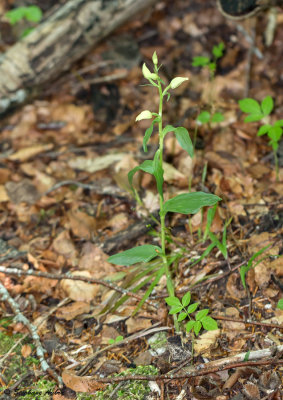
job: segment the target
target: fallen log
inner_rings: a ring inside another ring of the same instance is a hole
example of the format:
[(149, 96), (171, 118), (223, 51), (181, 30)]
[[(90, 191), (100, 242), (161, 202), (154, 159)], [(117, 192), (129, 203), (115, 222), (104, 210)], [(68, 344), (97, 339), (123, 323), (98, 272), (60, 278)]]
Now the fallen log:
[(140, 12), (155, 4), (158, 0), (71, 0), (56, 10), (43, 22), (26, 37), (19, 41), (0, 57), (0, 116), (5, 114), (12, 109), (20, 105), (39, 92), (42, 87), (56, 78), (63, 72), (69, 69), (72, 64), (86, 54), (103, 39), (117, 28)]

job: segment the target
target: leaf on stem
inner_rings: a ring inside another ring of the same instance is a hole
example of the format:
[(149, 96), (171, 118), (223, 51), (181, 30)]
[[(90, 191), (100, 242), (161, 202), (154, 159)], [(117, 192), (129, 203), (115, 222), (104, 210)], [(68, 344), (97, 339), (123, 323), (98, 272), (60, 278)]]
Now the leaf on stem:
[(164, 213), (171, 212), (176, 212), (184, 214), (194, 214), (198, 212), (202, 207), (207, 206), (211, 206), (215, 204), (222, 199), (217, 196), (212, 194), (201, 192), (196, 192), (190, 193), (181, 194), (169, 200), (164, 203)]
[(144, 152), (147, 152), (147, 144), (152, 134), (153, 130), (154, 124), (159, 121), (159, 116), (152, 121), (152, 122), (149, 128), (146, 129), (143, 141), (143, 148)]
[(189, 314), (195, 312), (199, 305), (198, 301), (197, 303), (194, 303), (192, 304), (188, 307), (187, 312)]
[(141, 262), (147, 262), (156, 257), (159, 253), (163, 253), (160, 247), (152, 245), (142, 245), (122, 252), (114, 255), (110, 256), (107, 261), (116, 265), (129, 266)]
[(186, 128), (182, 127), (178, 127), (174, 129), (174, 131), (175, 135), (180, 145), (190, 156), (192, 159), (194, 152), (194, 148), (190, 137), (188, 132)]
[(133, 180), (134, 174), (140, 170), (141, 170), (152, 175), (154, 174), (153, 160), (145, 160), (142, 164), (136, 167), (129, 171), (128, 176), (128, 180), (132, 190), (134, 191), (133, 186)]
[(203, 317), (206, 317), (209, 312), (209, 309), (204, 309), (202, 310), (201, 310), (197, 313), (195, 317), (197, 321), (198, 320), (202, 320)]
[(180, 300), (176, 297), (175, 296), (171, 296), (166, 298), (165, 299), (166, 303), (170, 306), (180, 306), (181, 304)]
[(213, 318), (209, 316), (206, 316), (201, 319), (201, 323), (204, 329), (209, 330), (207, 331), (219, 329), (217, 323)]
[(186, 327), (186, 331), (189, 332), (194, 326), (196, 322), (197, 321), (192, 320), (188, 322), (185, 327)]
[(262, 114), (262, 111), (259, 103), (255, 100), (251, 98), (246, 98), (239, 101), (239, 106), (242, 112), (253, 114), (258, 114), (258, 115)]
[(261, 108), (264, 115), (269, 115), (273, 109), (274, 105), (274, 104), (273, 100), (271, 96), (267, 96), (262, 100), (261, 104)]
[(192, 293), (188, 292), (182, 297), (182, 305), (185, 307), (189, 305), (191, 298), (191, 294)]

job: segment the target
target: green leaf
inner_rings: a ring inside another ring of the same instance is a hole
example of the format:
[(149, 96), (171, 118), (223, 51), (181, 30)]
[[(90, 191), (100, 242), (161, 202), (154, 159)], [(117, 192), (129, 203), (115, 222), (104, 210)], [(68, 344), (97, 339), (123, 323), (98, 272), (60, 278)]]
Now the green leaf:
[(278, 146), (279, 148), (278, 142), (270, 140), (268, 144), (271, 145), (274, 152), (278, 150)]
[(178, 317), (177, 320), (180, 322), (187, 318), (187, 313), (185, 312), (181, 312)]
[(188, 322), (185, 326), (187, 332), (190, 332), (194, 326), (196, 322), (196, 321), (191, 320), (191, 321)]
[(163, 170), (160, 164), (160, 150), (157, 150), (154, 157), (153, 163), (154, 175), (156, 180), (158, 192), (162, 199), (163, 199)]
[(222, 57), (223, 56), (223, 52), (224, 48), (225, 48), (224, 43), (219, 43), (219, 45), (217, 45), (213, 46), (212, 52), (213, 56), (217, 59)]
[(191, 298), (191, 294), (192, 293), (188, 292), (182, 297), (182, 305), (185, 307), (189, 305)]
[(273, 109), (274, 105), (274, 104), (273, 100), (271, 96), (266, 96), (261, 103), (261, 108), (264, 115), (269, 115)]
[(152, 134), (154, 125), (159, 119), (159, 116), (152, 121), (152, 122), (149, 128), (146, 129), (145, 134), (143, 140), (143, 148), (144, 152), (146, 152), (148, 151), (147, 146), (147, 144)]
[(175, 296), (171, 296), (166, 298), (165, 299), (166, 303), (170, 306), (180, 306), (181, 304), (180, 300), (176, 297)]
[(36, 23), (40, 21), (42, 17), (42, 12), (40, 8), (38, 6), (32, 5), (33, 6), (26, 7), (25, 16), (26, 19), (31, 22), (35, 22)]
[(174, 131), (175, 135), (180, 145), (190, 156), (192, 159), (194, 152), (194, 148), (191, 139), (187, 130), (183, 127), (178, 127), (174, 129)]
[(154, 174), (154, 170), (153, 161), (151, 160), (145, 160), (142, 164), (136, 167), (129, 171), (128, 176), (128, 180), (130, 185), (133, 191), (133, 180), (134, 174), (140, 170), (141, 170), (152, 175)]
[(264, 252), (269, 246), (270, 245), (267, 245), (254, 254), (249, 260), (247, 265), (242, 266), (240, 269), (240, 275), (243, 286), (246, 290), (246, 283), (245, 278), (246, 274), (253, 266), (252, 264), (254, 260)]
[(222, 113), (218, 112), (217, 112), (213, 114), (211, 120), (212, 123), (219, 123), (223, 121), (224, 121), (224, 117)]
[(214, 207), (209, 208), (207, 214), (207, 221), (204, 234), (204, 240), (205, 240), (210, 230), (210, 228), (212, 224), (216, 211), (217, 207), (217, 204), (215, 204)]
[(9, 11), (5, 13), (5, 16), (9, 21), (11, 25), (15, 25), (18, 22), (22, 20), (25, 16), (26, 7), (17, 7), (17, 8), (10, 10)]
[(242, 111), (246, 113), (255, 114), (262, 114), (262, 111), (259, 103), (255, 100), (251, 98), (246, 98), (239, 101), (239, 106), (241, 110)]
[(279, 120), (274, 123), (274, 127), (275, 126), (283, 127), (283, 119), (281, 120)]
[(199, 321), (196, 321), (194, 325), (194, 331), (196, 335), (198, 335), (201, 329), (202, 325), (203, 324)]
[(245, 124), (246, 123), (251, 122), (255, 122), (260, 120), (265, 116), (262, 114), (252, 114), (248, 116), (244, 119)]
[(278, 301), (277, 305), (277, 309), (278, 308), (282, 310), (283, 310), (283, 298), (282, 298)]
[(141, 262), (147, 262), (156, 257), (157, 255), (162, 253), (161, 247), (156, 246), (147, 244), (130, 249), (114, 255), (110, 256), (107, 261), (116, 265), (129, 266)]
[(187, 313), (189, 314), (195, 312), (199, 305), (199, 302), (195, 303), (194, 303), (190, 305), (187, 309)]
[(175, 127), (171, 125), (167, 125), (163, 128), (162, 132), (162, 136), (165, 137), (166, 134), (170, 132), (174, 132), (175, 128)]
[(206, 66), (210, 63), (210, 59), (208, 57), (202, 56), (195, 56), (197, 57), (193, 57), (193, 59), (192, 66), (197, 67), (202, 67)]
[(268, 137), (273, 140), (271, 141), (277, 142), (279, 141), (282, 135), (282, 128), (278, 126), (273, 126), (269, 129), (268, 133)]
[(198, 212), (202, 207), (207, 206), (211, 206), (215, 204), (221, 200), (218, 196), (202, 192), (195, 192), (191, 193), (180, 194), (164, 203), (164, 210), (165, 214), (168, 212), (176, 212), (184, 214), (194, 214)]
[(179, 313), (183, 308), (181, 304), (180, 306), (172, 306), (169, 312), (170, 315)]
[(196, 315), (195, 318), (196, 320), (200, 320), (204, 317), (206, 317), (209, 312), (209, 309), (202, 309), (204, 310), (200, 310)]
[(211, 116), (209, 112), (207, 111), (203, 111), (198, 115), (197, 120), (197, 121), (201, 123), (202, 124), (208, 123), (210, 120)]
[(267, 133), (272, 126), (272, 125), (267, 124), (262, 126), (261, 126), (258, 131), (257, 134), (257, 136), (261, 136)]
[(218, 329), (218, 327), (217, 323), (213, 318), (209, 316), (205, 316), (205, 317), (201, 319), (201, 322), (204, 328), (205, 329), (209, 331)]

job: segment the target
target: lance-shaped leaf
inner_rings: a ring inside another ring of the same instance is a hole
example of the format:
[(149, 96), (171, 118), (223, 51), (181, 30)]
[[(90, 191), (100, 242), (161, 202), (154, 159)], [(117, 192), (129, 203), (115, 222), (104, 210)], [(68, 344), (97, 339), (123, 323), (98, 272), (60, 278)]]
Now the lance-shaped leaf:
[(163, 138), (169, 132), (174, 132), (175, 135), (181, 147), (192, 157), (193, 157), (193, 151), (194, 151), (192, 142), (188, 132), (184, 127), (178, 127), (176, 128), (171, 125), (166, 125), (168, 126), (165, 126), (162, 132)]
[(157, 256), (157, 255), (163, 253), (160, 247), (152, 245), (142, 245), (122, 252), (114, 255), (110, 256), (107, 261), (116, 265), (129, 266), (141, 262), (148, 262)]
[(133, 179), (134, 175), (137, 171), (141, 170), (150, 174), (153, 175), (154, 173), (153, 161), (151, 160), (145, 160), (142, 164), (136, 167), (129, 171), (128, 176), (128, 180), (132, 190), (134, 190), (133, 187)]
[(211, 206), (215, 204), (222, 199), (218, 197), (219, 196), (202, 192), (196, 192), (190, 193), (181, 194), (165, 202), (164, 206), (164, 210), (165, 214), (168, 212), (176, 212), (184, 214), (194, 214), (198, 212), (202, 207), (207, 206)]
[(184, 127), (177, 127), (174, 132), (177, 139), (180, 145), (190, 156), (191, 157), (193, 157), (194, 150), (193, 145), (188, 132)]
[(147, 152), (147, 144), (152, 134), (153, 130), (154, 124), (159, 121), (159, 116), (152, 121), (152, 122), (149, 128), (147, 128), (144, 136), (143, 143), (143, 148), (144, 152)]

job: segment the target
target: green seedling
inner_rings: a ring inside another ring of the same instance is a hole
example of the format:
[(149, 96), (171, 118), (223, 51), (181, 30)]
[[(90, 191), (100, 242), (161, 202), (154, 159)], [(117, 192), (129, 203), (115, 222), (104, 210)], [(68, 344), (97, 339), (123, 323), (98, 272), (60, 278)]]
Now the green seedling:
[(122, 336), (118, 336), (114, 339), (109, 339), (109, 341), (108, 341), (110, 345), (115, 344), (120, 342), (125, 338)]
[(194, 303), (190, 304), (191, 300), (191, 294), (192, 293), (188, 292), (182, 297), (181, 302), (177, 297), (173, 296), (167, 297), (165, 300), (167, 304), (171, 307), (169, 314), (174, 315), (178, 315), (177, 320), (181, 322), (187, 319), (189, 320), (185, 325), (186, 332), (192, 332), (192, 352), (193, 354), (194, 335), (198, 336), (202, 328), (208, 331), (218, 329), (217, 323), (210, 315), (208, 317), (209, 309), (203, 309), (198, 311), (193, 319), (191, 314), (195, 313), (199, 306), (199, 302)]
[(247, 264), (242, 266), (240, 269), (240, 273), (241, 281), (245, 290), (247, 290), (246, 279), (246, 275), (248, 272), (250, 270), (254, 268), (262, 261), (266, 258), (266, 256), (260, 259), (254, 264), (253, 263), (256, 259), (266, 251), (266, 249), (270, 247), (270, 245), (267, 245), (254, 254), (249, 260)]
[(205, 250), (200, 257), (192, 261), (191, 267), (195, 265), (201, 261), (210, 254), (210, 253), (216, 246), (221, 253), (226, 261), (228, 261), (229, 266), (228, 255), (227, 240), (227, 228), (233, 219), (231, 217), (225, 224), (223, 229), (222, 240), (220, 241), (216, 235), (210, 231), (211, 226), (217, 209), (217, 204), (208, 210), (207, 215), (207, 221), (203, 237), (203, 241), (206, 241), (208, 237), (211, 242)]
[[(20, 22), (24, 20), (35, 24), (39, 23), (42, 17), (42, 13), (41, 9), (37, 6), (33, 5), (24, 7), (18, 7), (11, 10), (5, 13), (5, 16), (9, 21), (11, 25), (15, 25)], [(34, 28), (27, 28), (22, 32), (21, 37), (24, 37), (28, 35), (33, 29)]]
[(213, 46), (212, 53), (212, 57), (199, 56), (193, 57), (193, 59), (192, 66), (196, 67), (209, 68), (211, 76), (211, 79), (214, 79), (216, 69), (217, 65), (217, 61), (223, 56), (223, 54), (225, 47), (223, 42), (222, 42), (217, 45)]
[[(260, 103), (255, 100), (251, 98), (246, 98), (239, 101), (239, 105), (241, 110), (245, 113), (250, 114), (245, 118), (244, 122), (254, 122), (262, 120), (269, 116), (272, 112), (274, 107), (274, 103), (271, 96), (266, 96)], [(261, 126), (258, 130), (257, 135), (260, 136), (267, 134), (270, 140), (268, 145), (271, 145), (274, 155), (275, 166), (276, 172), (276, 176), (277, 182), (279, 179), (279, 167), (277, 153), (279, 142), (282, 136), (283, 132), (283, 119), (281, 120), (275, 121), (273, 125), (267, 123)]]
[[(147, 244), (130, 249), (114, 255), (108, 258), (108, 261), (117, 265), (128, 266), (140, 263), (147, 263), (158, 257), (161, 262), (161, 266), (154, 280), (144, 296), (143, 301), (148, 297), (163, 275), (166, 276), (168, 295), (174, 297), (174, 285), (171, 274), (170, 265), (172, 262), (166, 253), (166, 232), (165, 217), (170, 212), (174, 212), (184, 214), (195, 214), (203, 207), (208, 206), (212, 206), (221, 200), (218, 196), (211, 194), (202, 192), (186, 193), (180, 194), (166, 201), (164, 199), (163, 184), (164, 180), (163, 157), (164, 140), (167, 133), (173, 132), (182, 148), (193, 158), (193, 146), (187, 129), (183, 127), (175, 127), (171, 125), (163, 126), (163, 104), (164, 98), (170, 99), (170, 91), (175, 89), (189, 79), (185, 77), (176, 77), (166, 86), (161, 78), (159, 74), (158, 58), (155, 51), (152, 57), (154, 67), (152, 73), (144, 63), (142, 69), (144, 78), (149, 81), (149, 85), (156, 89), (159, 95), (159, 106), (158, 113), (152, 112), (148, 110), (144, 110), (136, 117), (136, 121), (140, 121), (146, 119), (152, 120), (150, 127), (146, 130), (143, 141), (143, 146), (144, 152), (147, 152), (147, 145), (156, 125), (158, 129), (159, 141), (159, 146), (154, 156), (153, 160), (146, 160), (141, 164), (133, 169), (128, 174), (128, 180), (134, 196), (138, 199), (139, 195), (137, 190), (133, 185), (133, 179), (136, 172), (141, 171), (151, 174), (155, 179), (159, 198), (160, 238), (161, 246)], [(178, 331), (178, 322), (175, 317), (175, 327)]]
[(222, 113), (218, 112), (212, 114), (207, 111), (202, 111), (198, 116), (196, 120), (199, 124), (203, 125), (205, 124), (218, 123), (222, 122), (224, 119), (224, 117)]
[(277, 308), (279, 308), (281, 310), (283, 310), (283, 298), (282, 298), (278, 301)]

